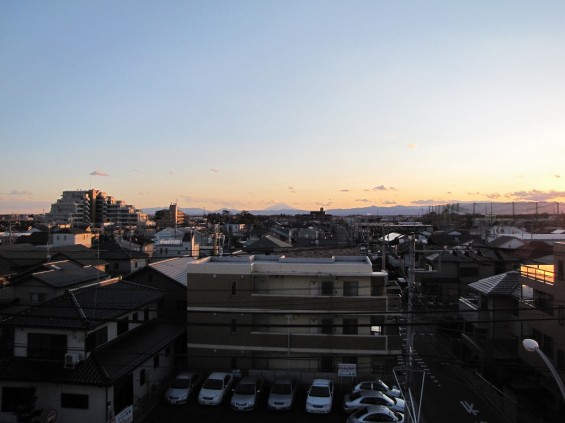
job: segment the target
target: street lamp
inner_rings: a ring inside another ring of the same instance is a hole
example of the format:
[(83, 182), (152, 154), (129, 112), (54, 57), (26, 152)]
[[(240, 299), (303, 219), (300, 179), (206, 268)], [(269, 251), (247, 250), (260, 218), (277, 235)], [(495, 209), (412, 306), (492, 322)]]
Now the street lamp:
[(549, 369), (553, 376), (560, 390), (563, 399), (565, 400), (565, 388), (561, 379), (556, 370), (548, 358), (539, 347), (538, 342), (532, 339), (524, 339), (522, 342), (525, 349), (529, 352), (537, 352), (543, 360)]

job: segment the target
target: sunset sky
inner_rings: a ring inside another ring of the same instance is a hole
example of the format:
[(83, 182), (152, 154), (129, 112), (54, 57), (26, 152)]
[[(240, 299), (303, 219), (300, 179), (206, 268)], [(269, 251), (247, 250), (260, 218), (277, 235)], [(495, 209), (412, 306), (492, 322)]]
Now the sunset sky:
[(400, 205), (426, 205), (472, 201), (565, 201), (565, 2), (561, 0), (409, 1), (256, 0), (6, 1), (0, 2), (0, 213), (48, 211), (64, 190), (97, 188), (140, 208), (163, 207), (177, 201), (180, 207), (231, 208), (241, 210), (264, 209), (280, 203), (305, 210)]

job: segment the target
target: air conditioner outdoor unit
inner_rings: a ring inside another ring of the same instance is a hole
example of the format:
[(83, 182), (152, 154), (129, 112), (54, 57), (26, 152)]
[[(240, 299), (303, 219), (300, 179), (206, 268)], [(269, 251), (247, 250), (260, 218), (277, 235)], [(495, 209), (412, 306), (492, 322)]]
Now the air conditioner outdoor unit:
[(75, 368), (75, 367), (80, 361), (80, 354), (76, 352), (71, 352), (73, 353), (67, 353), (65, 356), (65, 360), (64, 367), (67, 368)]

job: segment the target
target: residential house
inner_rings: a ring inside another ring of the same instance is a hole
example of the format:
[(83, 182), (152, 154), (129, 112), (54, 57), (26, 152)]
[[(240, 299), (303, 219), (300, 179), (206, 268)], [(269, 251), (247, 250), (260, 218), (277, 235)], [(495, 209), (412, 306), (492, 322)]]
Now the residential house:
[(198, 368), (257, 370), (273, 376), (278, 372), (291, 373), (303, 382), (320, 373), (335, 378), (339, 363), (355, 364), (359, 375), (380, 375), (391, 370), (397, 363), (397, 354), (401, 354), (401, 340), (397, 327), (388, 324), (400, 310), (400, 297), (386, 295), (387, 273), (373, 272), (370, 260), (365, 256), (339, 256), (328, 258), (298, 258), (275, 255), (252, 255), (235, 257), (208, 257), (189, 264), (187, 289), (188, 353), (189, 360)]
[(159, 304), (159, 314), (161, 317), (177, 321), (186, 321), (187, 293), (187, 282), (188, 266), (197, 259), (185, 256), (166, 259), (151, 263), (147, 266), (131, 273), (127, 276), (127, 280), (143, 285), (159, 289), (165, 293), (165, 295)]
[(149, 254), (139, 251), (131, 250), (122, 246), (116, 239), (110, 239), (99, 244), (96, 251), (100, 258), (107, 262), (106, 272), (114, 276), (124, 276), (134, 271), (147, 265), (149, 258)]
[(186, 326), (158, 320), (157, 304), (164, 294), (158, 290), (115, 279), (91, 286), (69, 290), (63, 295), (3, 320), (2, 327), (11, 327), (14, 335), (13, 355), (0, 361), (0, 420), (4, 422), (16, 422), (15, 411), (29, 399), (35, 396), (34, 408), (45, 412), (53, 410), (59, 423), (126, 421), (136, 421), (163, 391), (163, 383), (174, 371), (175, 354), (174, 341), (186, 331)]

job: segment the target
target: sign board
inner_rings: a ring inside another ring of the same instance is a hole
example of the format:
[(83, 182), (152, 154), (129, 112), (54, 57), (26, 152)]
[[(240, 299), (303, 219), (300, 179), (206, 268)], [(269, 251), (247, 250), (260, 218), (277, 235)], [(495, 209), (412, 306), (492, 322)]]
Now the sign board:
[(115, 417), (115, 422), (118, 423), (133, 423), (133, 406), (131, 405), (124, 409), (118, 414)]
[(56, 421), (57, 415), (57, 411), (54, 409), (52, 409), (47, 413), (45, 421), (47, 423), (55, 423)]
[(357, 365), (356, 364), (344, 363), (338, 363), (338, 376), (343, 377), (356, 377), (357, 375), (356, 369)]

